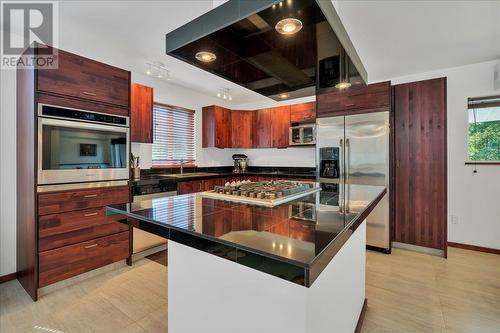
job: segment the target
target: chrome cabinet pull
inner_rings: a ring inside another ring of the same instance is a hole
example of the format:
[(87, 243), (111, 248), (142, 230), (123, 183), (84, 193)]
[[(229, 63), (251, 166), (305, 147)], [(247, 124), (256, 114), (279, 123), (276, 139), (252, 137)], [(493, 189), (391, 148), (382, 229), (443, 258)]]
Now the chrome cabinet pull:
[(91, 194), (87, 195), (84, 195), (84, 198), (88, 198), (97, 197), (97, 194)]
[(86, 91), (81, 92), (85, 95), (91, 96), (95, 96), (98, 94)]
[(94, 216), (98, 215), (98, 212), (93, 212), (95, 213), (90, 213), (84, 214), (84, 217), (87, 217)]
[(97, 243), (83, 247), (86, 249), (92, 248), (98, 246), (98, 244)]

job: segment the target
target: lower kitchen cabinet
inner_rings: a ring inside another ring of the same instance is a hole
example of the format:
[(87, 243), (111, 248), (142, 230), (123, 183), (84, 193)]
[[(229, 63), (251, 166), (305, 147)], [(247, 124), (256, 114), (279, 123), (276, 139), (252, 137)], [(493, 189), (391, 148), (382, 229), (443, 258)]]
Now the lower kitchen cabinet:
[(38, 284), (39, 288), (124, 259), (129, 258), (129, 226), (113, 220), (106, 215), (105, 207), (108, 205), (125, 203), (129, 202), (129, 185), (121, 186), (51, 192), (38, 194), (38, 256), (39, 260), (38, 269)]
[(40, 252), (39, 259), (39, 287), (43, 287), (48, 285), (80, 274), (127, 258), (129, 255), (129, 231), (119, 233), (80, 243), (42, 252)]

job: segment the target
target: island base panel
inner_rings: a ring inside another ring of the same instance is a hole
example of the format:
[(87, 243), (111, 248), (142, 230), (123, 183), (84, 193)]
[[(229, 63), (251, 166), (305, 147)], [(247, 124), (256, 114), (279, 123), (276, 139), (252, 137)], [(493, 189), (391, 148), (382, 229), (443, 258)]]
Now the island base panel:
[(170, 241), (168, 254), (169, 270), (168, 278), (169, 318), (168, 322), (169, 332), (304, 332), (354, 332), (365, 301), (365, 259), (366, 221), (364, 221), (326, 267), (311, 287), (307, 288), (242, 265), (235, 263), (172, 241)]

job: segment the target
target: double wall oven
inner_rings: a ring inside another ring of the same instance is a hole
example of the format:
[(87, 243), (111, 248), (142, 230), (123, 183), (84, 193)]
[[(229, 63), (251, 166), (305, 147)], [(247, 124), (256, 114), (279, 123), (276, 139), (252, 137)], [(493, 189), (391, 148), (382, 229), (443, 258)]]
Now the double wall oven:
[(43, 185), (125, 180), (129, 179), (129, 117), (99, 113), (95, 112), (43, 104), (38, 104), (38, 185)]

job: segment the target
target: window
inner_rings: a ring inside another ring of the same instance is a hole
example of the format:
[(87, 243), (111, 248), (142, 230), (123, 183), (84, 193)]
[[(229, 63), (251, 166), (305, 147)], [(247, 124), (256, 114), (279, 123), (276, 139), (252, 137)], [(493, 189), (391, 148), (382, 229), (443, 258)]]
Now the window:
[(158, 103), (154, 103), (153, 108), (153, 134), (152, 161), (154, 166), (170, 166), (179, 165), (181, 161), (195, 161), (194, 124), (194, 111), (178, 107), (170, 106)]
[(468, 156), (470, 161), (500, 161), (500, 96), (491, 96), (493, 97), (469, 98), (468, 103)]

